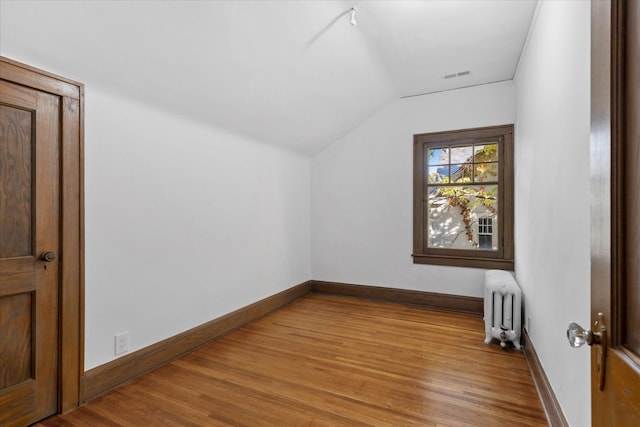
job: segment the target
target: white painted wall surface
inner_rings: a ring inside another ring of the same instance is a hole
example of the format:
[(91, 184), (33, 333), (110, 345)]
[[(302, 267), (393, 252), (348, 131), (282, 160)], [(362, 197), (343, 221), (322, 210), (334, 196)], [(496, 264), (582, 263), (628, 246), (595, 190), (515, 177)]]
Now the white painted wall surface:
[(86, 295), (85, 368), (89, 369), (114, 359), (114, 334), (124, 331), (130, 331), (130, 352), (144, 347), (305, 281), (310, 278), (309, 192), (310, 160), (306, 157), (258, 143), (163, 112), (88, 85), (86, 99), (86, 182)]
[[(248, 139), (146, 105), (94, 84), (90, 78), (73, 75), (86, 84), (85, 149), (86, 294), (85, 305), (85, 370), (114, 360), (114, 335), (129, 331), (130, 353), (310, 279), (310, 158)], [(38, 56), (12, 50), (5, 42), (1, 54), (62, 75), (62, 70)]]
[(589, 150), (590, 100), (590, 3), (585, 1), (545, 1), (540, 4), (536, 21), (520, 64), (516, 78), (517, 114), (515, 141), (516, 277), (523, 290), (527, 316), (532, 316), (529, 332), (537, 352), (570, 425), (578, 427), (590, 425), (590, 384), (589, 349), (570, 349), (565, 333), (568, 322), (575, 320), (587, 328), (590, 317), (590, 205)]
[[(123, 58), (104, 56), (89, 59), (65, 44), (56, 44), (48, 25), (55, 25), (57, 20), (46, 15), (58, 16), (73, 8), (73, 4), (44, 2), (31, 4), (3, 2), (0, 32), (0, 55), (85, 83), (86, 96), (85, 127), (85, 212), (86, 232), (85, 369), (90, 369), (114, 359), (114, 335), (129, 331), (129, 353), (137, 350), (308, 280), (310, 275), (310, 158), (211, 126), (187, 116), (181, 116), (140, 101), (139, 93), (109, 84), (101, 73), (116, 65)], [(157, 91), (166, 89), (158, 84)]]
[(484, 270), (479, 269), (412, 264), (413, 187), (413, 134), (514, 123), (515, 117), (515, 92), (513, 83), (509, 81), (493, 84), (399, 100), (393, 102), (316, 156), (312, 164), (312, 275), (313, 279), (400, 288), (481, 297), (483, 293)]
[[(136, 93), (100, 84), (99, 77), (77, 71), (104, 67), (86, 67), (82, 55), (61, 62), (60, 56), (36, 47), (51, 34), (37, 29), (28, 33), (29, 40), (7, 34), (7, 28), (26, 26), (30, 16), (11, 17), (11, 24), (0, 27), (0, 54), (86, 83), (86, 370), (114, 359), (114, 334), (129, 330), (131, 352), (311, 278), (482, 297), (483, 270), (412, 264), (412, 134), (511, 123), (516, 121), (516, 274), (525, 294), (526, 311), (534, 317), (529, 332), (571, 426), (589, 426), (588, 350), (570, 350), (563, 335), (568, 320), (589, 321), (589, 194), (588, 157), (589, 1), (543, 2), (515, 83), (505, 82), (401, 100), (391, 103), (311, 160), (157, 109), (135, 99)], [(544, 175), (539, 174), (534, 161), (543, 162)]]

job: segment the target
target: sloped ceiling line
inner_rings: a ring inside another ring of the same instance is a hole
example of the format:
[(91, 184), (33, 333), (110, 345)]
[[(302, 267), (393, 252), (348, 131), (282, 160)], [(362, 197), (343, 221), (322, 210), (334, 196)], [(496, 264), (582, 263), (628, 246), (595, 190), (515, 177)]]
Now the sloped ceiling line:
[[(164, 109), (274, 145), (313, 156), (394, 99), (512, 78), (536, 2), (532, 0), (508, 1), (178, 1), (126, 1), (0, 0), (0, 54), (19, 60), (23, 57), (42, 59), (42, 64), (31, 64), (85, 83), (88, 94), (93, 82)], [(441, 76), (456, 70), (472, 70), (469, 76), (446, 80)], [(357, 26), (349, 25), (350, 8), (357, 7)]]

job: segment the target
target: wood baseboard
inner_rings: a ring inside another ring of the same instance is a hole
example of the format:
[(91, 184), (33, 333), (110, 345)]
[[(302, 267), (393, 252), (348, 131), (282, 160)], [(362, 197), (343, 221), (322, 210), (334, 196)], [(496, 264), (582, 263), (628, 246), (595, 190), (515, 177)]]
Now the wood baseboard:
[(415, 305), (439, 309), (477, 314), (483, 314), (483, 298), (445, 294), (421, 291), (372, 286), (348, 284), (342, 283), (311, 280), (311, 286), (312, 292), (331, 294), (383, 301)]
[(168, 363), (177, 358), (211, 342), (218, 338), (283, 306), (310, 293), (311, 289), (311, 282), (306, 282), (269, 297), (184, 332), (85, 372), (82, 382), (82, 402), (86, 402), (97, 397)]
[(559, 403), (541, 364), (527, 331), (523, 329), (524, 355), (526, 360), (540, 398), (550, 426), (553, 427), (568, 427), (569, 425), (563, 413)]
[(338, 295), (390, 302), (415, 305), (446, 310), (483, 314), (483, 299), (479, 298), (391, 288), (311, 280), (291, 288), (201, 325), (85, 372), (81, 382), (82, 398), (83, 403), (91, 400), (164, 365), (179, 357), (195, 350), (236, 329), (312, 292)]

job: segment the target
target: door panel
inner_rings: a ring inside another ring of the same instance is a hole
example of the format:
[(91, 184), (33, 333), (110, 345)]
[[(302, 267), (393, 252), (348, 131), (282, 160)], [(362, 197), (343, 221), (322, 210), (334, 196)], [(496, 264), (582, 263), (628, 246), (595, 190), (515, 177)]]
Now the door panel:
[(0, 258), (23, 256), (31, 254), (32, 244), (31, 224), (32, 176), (31, 147), (33, 113), (4, 105), (0, 105), (0, 123), (12, 124), (8, 126), (3, 126), (3, 136), (0, 145), (0, 180), (3, 196), (0, 200), (0, 231)]
[(598, 346), (592, 347), (592, 424), (597, 427), (640, 426), (640, 155), (640, 34), (640, 2), (633, 0), (592, 1), (592, 201), (592, 321), (598, 312), (602, 312), (608, 328), (607, 339), (602, 346), (605, 354), (603, 383), (599, 384)]
[(46, 251), (59, 252), (59, 199), (60, 99), (55, 96), (0, 80), (0, 425), (5, 426), (29, 424), (56, 412), (58, 407), (58, 295), (59, 291), (58, 262), (45, 262), (40, 259), (40, 254)]
[(3, 361), (0, 371), (0, 389), (4, 389), (26, 381), (32, 377), (32, 362), (31, 358), (32, 348), (32, 330), (31, 326), (32, 310), (32, 293), (24, 293), (11, 297), (0, 298), (0, 340), (2, 347), (0, 353)]

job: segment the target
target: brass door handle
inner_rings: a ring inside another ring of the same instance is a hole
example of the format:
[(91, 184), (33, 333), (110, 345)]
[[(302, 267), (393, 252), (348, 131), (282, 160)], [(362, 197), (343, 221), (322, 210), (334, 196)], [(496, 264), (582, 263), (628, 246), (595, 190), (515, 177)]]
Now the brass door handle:
[(48, 262), (52, 262), (56, 260), (56, 254), (53, 252), (48, 251), (41, 254), (40, 259), (43, 261)]
[(599, 311), (598, 318), (594, 323), (594, 330), (585, 329), (575, 322), (571, 322), (567, 330), (567, 336), (570, 346), (576, 348), (586, 344), (590, 346), (594, 345), (598, 346), (596, 363), (599, 389), (602, 390), (604, 386), (604, 377), (606, 358), (606, 350), (607, 342), (606, 327), (604, 321), (604, 314)]

